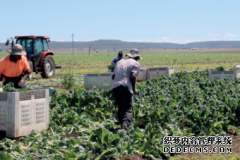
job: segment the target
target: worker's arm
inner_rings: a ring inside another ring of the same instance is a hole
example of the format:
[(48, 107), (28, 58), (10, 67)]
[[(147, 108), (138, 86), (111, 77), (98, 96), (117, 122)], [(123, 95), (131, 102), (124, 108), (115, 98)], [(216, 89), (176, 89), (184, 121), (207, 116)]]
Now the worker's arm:
[(4, 72), (5, 71), (5, 67), (6, 65), (4, 63), (4, 59), (3, 59), (1, 60), (0, 61), (0, 78), (3, 78), (1, 76)]
[(131, 72), (130, 80), (132, 85), (133, 91), (135, 91), (136, 77), (137, 77), (135, 72)]
[(24, 63), (25, 63), (24, 67), (23, 71), (24, 69), (24, 75), (18, 84), (21, 88), (24, 84), (25, 82), (25, 81), (27, 78), (31, 73), (30, 67), (28, 62), (26, 58), (24, 58)]
[(24, 76), (22, 78), (18, 84), (21, 88), (24, 84), (25, 82), (25, 81), (30, 74), (30, 72), (25, 72)]
[(18, 84), (21, 88), (24, 84), (25, 82), (25, 81), (30, 74), (30, 72), (26, 72)]
[(22, 79), (23, 80), (25, 81), (30, 74), (28, 73), (24, 75)]
[(139, 71), (140, 67), (139, 63), (135, 63), (133, 66), (132, 71), (130, 76), (130, 80), (132, 85), (133, 93), (136, 94), (138, 92), (136, 88), (136, 81)]
[(116, 64), (118, 60), (118, 58), (114, 58), (114, 59), (111, 64)]
[(112, 76), (112, 80), (116, 79), (115, 78), (115, 72), (116, 66), (115, 66)]

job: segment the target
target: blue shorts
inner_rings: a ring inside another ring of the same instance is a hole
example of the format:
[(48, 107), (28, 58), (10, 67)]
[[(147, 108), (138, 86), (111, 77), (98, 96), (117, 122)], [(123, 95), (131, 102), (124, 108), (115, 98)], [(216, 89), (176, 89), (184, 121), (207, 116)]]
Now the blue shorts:
[(23, 86), (22, 87), (22, 88), (26, 88), (27, 90), (27, 86), (25, 82)]

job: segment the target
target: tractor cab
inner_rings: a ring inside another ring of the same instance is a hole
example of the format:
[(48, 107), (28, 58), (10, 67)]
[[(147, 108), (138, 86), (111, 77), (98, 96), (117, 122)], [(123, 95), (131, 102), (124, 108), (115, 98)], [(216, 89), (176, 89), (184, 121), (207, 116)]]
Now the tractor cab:
[[(41, 76), (44, 78), (53, 78), (55, 75), (55, 68), (62, 68), (59, 66), (60, 67), (56, 67), (55, 62), (53, 58), (54, 52), (50, 51), (49, 52), (49, 47), (48, 42), (50, 42), (50, 40), (49, 36), (38, 36), (30, 35), (28, 36), (15, 36), (16, 42), (18, 44), (22, 45), (25, 49), (27, 53), (27, 57), (31, 70), (31, 72), (41, 73)], [(6, 43), (7, 46), (10, 42), (9, 38)], [(12, 37), (12, 46), (14, 45), (14, 41)], [(28, 77), (31, 79), (32, 75), (31, 77)]]

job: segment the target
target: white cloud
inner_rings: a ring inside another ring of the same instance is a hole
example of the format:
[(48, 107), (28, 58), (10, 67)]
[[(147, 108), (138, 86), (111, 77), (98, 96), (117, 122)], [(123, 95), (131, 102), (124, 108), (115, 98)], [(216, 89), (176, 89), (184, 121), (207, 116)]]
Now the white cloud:
[(200, 42), (205, 40), (199, 39), (185, 39), (181, 40), (177, 39), (173, 39), (170, 37), (161, 37), (163, 38), (152, 40), (145, 40), (141, 39), (133, 40), (127, 40), (125, 41), (132, 42), (146, 42), (161, 43), (177, 43), (182, 44), (194, 42)]
[(161, 40), (165, 40), (168, 41), (173, 39), (170, 37), (165, 37), (161, 38)]
[(224, 35), (224, 37), (230, 39), (236, 37), (237, 37), (237, 36), (230, 33), (228, 33)]
[(220, 41), (222, 40), (218, 39), (212, 38), (211, 41)]
[(88, 42), (97, 41), (97, 39), (85, 40), (78, 40), (76, 39), (73, 41), (78, 42)]
[(52, 41), (59, 42), (66, 42), (63, 40), (54, 40)]
[(216, 33), (214, 34), (210, 33), (207, 35), (212, 36), (218, 36), (220, 34)]
[[(83, 40), (74, 39), (74, 42), (87, 42), (96, 41), (98, 39), (85, 40), (81, 41)], [(51, 41), (60, 42), (72, 42), (72, 40), (68, 41), (64, 40), (53, 40)]]
[(122, 41), (133, 42), (150, 42), (150, 40), (146, 39), (137, 39), (135, 40), (124, 40)]

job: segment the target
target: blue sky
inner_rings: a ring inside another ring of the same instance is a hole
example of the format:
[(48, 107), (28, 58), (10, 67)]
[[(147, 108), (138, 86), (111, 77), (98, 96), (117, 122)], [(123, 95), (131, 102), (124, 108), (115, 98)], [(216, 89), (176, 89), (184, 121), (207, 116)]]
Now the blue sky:
[(71, 34), (74, 33), (76, 41), (88, 41), (102, 39), (115, 39), (127, 41), (158, 42), (162, 42), (185, 43), (199, 41), (224, 40), (240, 40), (240, 0), (120, 0), (35, 0), (13, 0), (9, 1), (5, 0), (0, 0), (0, 12), (1, 16), (0, 35), (0, 42), (5, 41), (7, 37), (18, 35), (49, 35), (52, 41), (71, 41)]

